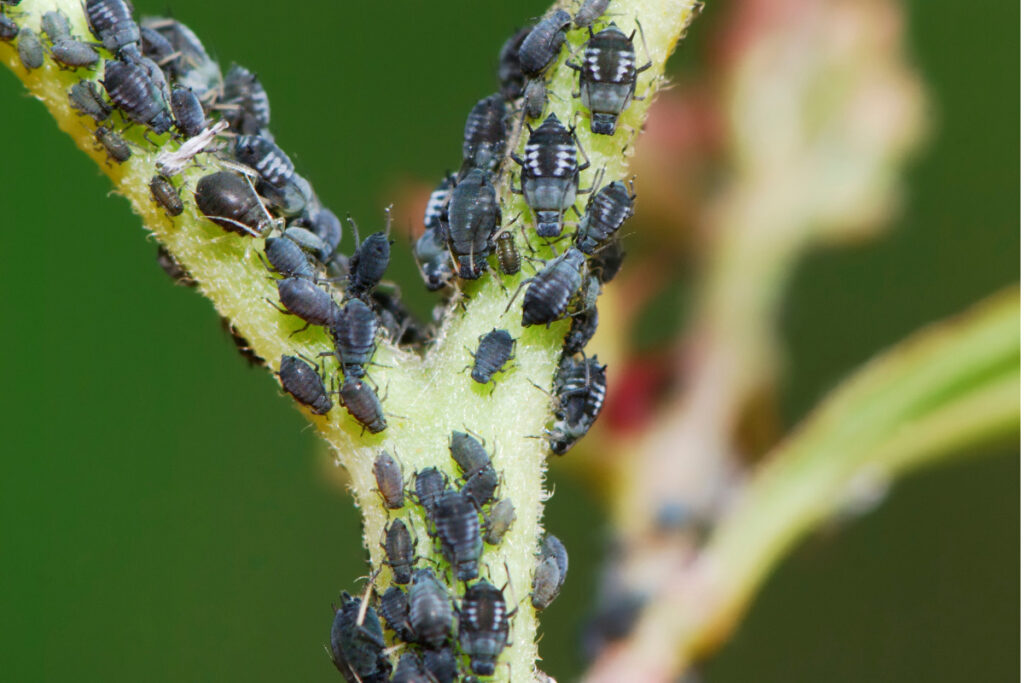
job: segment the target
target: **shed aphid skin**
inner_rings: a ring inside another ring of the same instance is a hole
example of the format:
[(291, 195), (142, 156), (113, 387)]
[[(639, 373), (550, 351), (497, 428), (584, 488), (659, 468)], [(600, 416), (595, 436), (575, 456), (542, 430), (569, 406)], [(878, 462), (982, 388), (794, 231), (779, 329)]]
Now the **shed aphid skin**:
[(394, 520), (386, 529), (384, 548), (386, 557), (385, 562), (392, 569), (393, 583), (401, 585), (408, 584), (411, 578), (415, 552), (415, 541), (403, 520)]
[(506, 100), (511, 101), (518, 99), (522, 94), (526, 77), (519, 59), (519, 51), (523, 41), (532, 30), (530, 25), (519, 30), (504, 43), (500, 51), (497, 72), (500, 90)]
[(509, 643), (509, 613), (502, 591), (485, 580), (481, 579), (469, 587), (464, 595), (459, 613), (459, 642), (463, 652), (470, 658), (470, 668), (474, 674), (485, 676), (493, 676), (497, 658)]
[(500, 272), (505, 275), (511, 276), (520, 272), (522, 260), (516, 243), (514, 233), (507, 227), (498, 232), (494, 237), (494, 249)]
[(101, 94), (100, 87), (95, 81), (87, 80), (81, 80), (72, 85), (69, 91), (69, 102), (72, 107), (81, 114), (89, 116), (97, 123), (105, 121), (111, 113), (111, 108)]
[(468, 493), (452, 490), (441, 495), (434, 508), (433, 519), (445, 558), (452, 567), (458, 580), (466, 581), (476, 577), (479, 572), (479, 562), (482, 546), (479, 518), (476, 505)]
[(106, 60), (104, 70), (103, 85), (112, 102), (133, 122), (146, 126), (159, 135), (168, 132), (173, 124), (168, 105), (164, 98), (160, 83), (154, 81), (149, 70), (137, 63), (117, 60)]
[(479, 338), (478, 348), (474, 355), (471, 377), (476, 383), (485, 384), (493, 381), (494, 375), (502, 370), (512, 357), (516, 342), (506, 330), (500, 330), (495, 328)]
[(581, 360), (571, 357), (564, 357), (555, 376), (554, 392), (557, 403), (554, 425), (548, 432), (549, 446), (556, 455), (563, 455), (581, 438), (585, 435), (596, 420), (603, 406), (606, 392), (606, 366), (600, 365), (595, 356)]
[(579, 296), (583, 282), (583, 271), (585, 267), (585, 256), (577, 248), (569, 248), (559, 256), (551, 260), (527, 282), (523, 303), (522, 326), (541, 324), (548, 325), (569, 315), (570, 304)]
[(201, 212), (210, 220), (226, 231), (253, 237), (261, 237), (271, 229), (273, 221), (248, 179), (230, 171), (219, 171), (202, 177), (197, 184), (195, 194), (196, 203)]
[(257, 77), (243, 67), (233, 63), (223, 80), (223, 95), (219, 100), (217, 107), (230, 125), (232, 131), (245, 135), (261, 135), (272, 140), (267, 129), (270, 122), (270, 103), (266, 91)]
[(22, 26), (18, 34), (17, 43), (18, 56), (25, 69), (30, 71), (41, 67), (44, 59), (44, 49), (42, 43), (34, 30), (26, 26)]
[(281, 312), (293, 314), (303, 320), (307, 324), (298, 331), (304, 330), (311, 325), (326, 327), (330, 325), (335, 318), (339, 307), (328, 292), (322, 289), (309, 279), (298, 277), (289, 277), (276, 282), (278, 290), (280, 303), (285, 309)]
[(453, 190), (449, 206), (449, 247), (457, 267), (458, 276), (463, 279), (478, 279), (486, 267), (486, 260), (492, 248), (491, 238), (501, 221), (501, 212), (494, 188), (483, 171), (473, 168)]
[[(394, 631), (399, 640), (409, 643), (415, 642), (415, 637), (410, 620), (408, 594), (398, 586), (391, 586), (380, 598), (379, 611), (389, 629)], [(398, 673), (396, 669), (396, 679)]]
[(199, 99), (191, 89), (175, 85), (172, 89), (170, 104), (176, 127), (184, 137), (191, 138), (200, 134), (204, 129), (207, 123), (205, 114)]
[(158, 174), (152, 177), (149, 184), (149, 188), (152, 196), (155, 202), (164, 208), (165, 212), (169, 217), (173, 217), (181, 215), (184, 210), (184, 205), (178, 192), (170, 179)]
[(423, 507), (428, 520), (433, 519), (433, 514), (438, 500), (448, 489), (448, 481), (444, 474), (434, 467), (419, 470), (416, 474), (414, 488), (417, 502)]
[(534, 574), (531, 597), (531, 603), (535, 609), (541, 610), (547, 607), (552, 603), (559, 593), (566, 577), (568, 569), (568, 554), (562, 542), (552, 534), (547, 534), (542, 541), (539, 561)]
[(631, 193), (623, 181), (615, 181), (606, 185), (591, 195), (584, 214), (580, 221), (575, 239), (576, 246), (584, 253), (589, 255), (613, 238), (621, 227), (634, 213), (635, 192)]
[(366, 429), (374, 435), (388, 428), (380, 400), (372, 387), (362, 380), (346, 378), (340, 390), (341, 399), (350, 415)]
[(444, 645), (451, 635), (454, 611), (448, 590), (438, 579), (431, 568), (416, 570), (412, 578), (412, 586), (409, 593), (410, 609), (410, 620), (418, 641), (428, 647), (436, 649)]
[(565, 128), (553, 112), (538, 128), (532, 129), (525, 148), (525, 159), (513, 154), (512, 159), (522, 167), (520, 188), (513, 187), (511, 191), (524, 195), (527, 203), (535, 213), (537, 221), (536, 232), (540, 237), (557, 237), (562, 232), (562, 216), (565, 210), (574, 206), (577, 194), (590, 191), (579, 189), (580, 172), (590, 167), (589, 160), (580, 165), (577, 160), (577, 148), (582, 149), (573, 131)]
[(332, 409), (333, 404), (325, 387), (321, 371), (315, 365), (295, 356), (283, 355), (280, 361), (278, 374), (283, 389), (293, 397), (299, 403), (308, 407), (314, 414), (324, 415)]
[(573, 19), (574, 26), (577, 28), (589, 27), (606, 12), (611, 0), (583, 0)]
[(379, 492), (383, 501), (388, 509), (401, 509), (405, 503), (405, 495), (403, 473), (400, 465), (389, 452), (381, 450), (374, 460), (373, 471)]
[(391, 672), (391, 664), (384, 651), (385, 643), (381, 626), (375, 610), (362, 600), (354, 598), (347, 593), (341, 593), (341, 607), (336, 611), (331, 630), (330, 651), (332, 660), (339, 671), (349, 683), (386, 683)]
[(453, 683), (458, 672), (455, 657), (450, 647), (444, 647), (437, 649), (424, 651), (422, 655), (423, 668), (432, 678), (430, 683)]
[(591, 36), (585, 46), (582, 64), (566, 63), (569, 67), (579, 71), (579, 93), (583, 104), (591, 113), (591, 131), (597, 134), (613, 135), (616, 130), (618, 118), (631, 103), (635, 96), (638, 75), (653, 65), (651, 60), (641, 67), (637, 68), (633, 37), (635, 33), (627, 36), (613, 23), (596, 35), (589, 29)]
[(199, 154), (205, 151), (218, 136), (229, 127), (226, 121), (217, 121), (202, 131), (199, 135), (185, 140), (178, 149), (166, 148), (158, 154), (156, 162), (157, 169), (162, 173), (169, 176), (177, 175)]
[(270, 237), (266, 239), (264, 252), (266, 260), (270, 268), (286, 278), (301, 278), (309, 280), (315, 279), (316, 273), (307, 256), (297, 244), (286, 237)]
[(372, 309), (360, 299), (352, 298), (345, 302), (330, 323), (330, 331), (334, 346), (335, 355), (346, 377), (360, 378), (365, 375), (364, 366), (369, 363), (376, 348), (377, 326), (377, 318)]
[(102, 149), (106, 151), (109, 160), (112, 160), (120, 164), (128, 160), (132, 155), (132, 151), (130, 145), (119, 135), (106, 126), (99, 126), (93, 134)]
[(520, 45), (519, 54), (519, 61), (523, 72), (528, 76), (537, 76), (544, 72), (555, 59), (565, 41), (565, 34), (571, 23), (571, 16), (563, 10), (557, 10), (536, 24)]
[(485, 526), (484, 541), (490, 545), (499, 545), (505, 534), (517, 518), (514, 505), (510, 499), (506, 498), (499, 501), (492, 506), (485, 518)]
[(465, 484), (462, 489), (471, 499), (478, 510), (491, 501), (498, 486), (498, 476), (484, 447), (475, 437), (463, 432), (453, 431), (449, 444), (450, 453), (462, 472)]
[(463, 139), (463, 172), (459, 172), (461, 177), (471, 168), (478, 168), (492, 173), (503, 157), (508, 133), (508, 113), (502, 95), (493, 94), (477, 102), (472, 109), (465, 123)]
[(85, 6), (88, 22), (92, 31), (100, 40), (106, 49), (116, 54), (123, 50), (128, 54), (137, 51), (141, 36), (138, 26), (133, 18), (131, 6), (124, 0), (87, 0)]

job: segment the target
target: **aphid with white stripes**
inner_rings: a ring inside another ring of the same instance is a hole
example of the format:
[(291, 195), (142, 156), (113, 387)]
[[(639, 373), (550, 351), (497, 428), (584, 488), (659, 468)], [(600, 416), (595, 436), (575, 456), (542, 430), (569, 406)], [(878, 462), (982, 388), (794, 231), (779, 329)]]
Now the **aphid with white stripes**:
[(595, 35), (589, 27), (590, 38), (585, 45), (582, 64), (566, 63), (569, 67), (579, 72), (579, 94), (585, 107), (591, 111), (591, 132), (604, 135), (614, 135), (618, 119), (634, 98), (638, 74), (651, 67), (651, 60), (641, 67), (637, 67), (633, 38), (636, 32), (627, 36), (613, 23)]

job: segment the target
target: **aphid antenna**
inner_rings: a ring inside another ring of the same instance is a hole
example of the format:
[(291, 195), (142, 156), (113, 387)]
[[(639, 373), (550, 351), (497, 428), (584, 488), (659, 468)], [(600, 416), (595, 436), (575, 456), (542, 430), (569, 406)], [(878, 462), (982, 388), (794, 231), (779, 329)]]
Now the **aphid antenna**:
[[(638, 75), (649, 68), (653, 65), (653, 61), (651, 58), (643, 29), (639, 21), (638, 17), (634, 17), (634, 21), (640, 34), (642, 44), (649, 61), (643, 66), (636, 68), (636, 72)], [(629, 39), (631, 42), (636, 32), (635, 30), (634, 32), (630, 34)]]
[(359, 234), (358, 226), (356, 222), (353, 218), (350, 213), (346, 213), (346, 220), (351, 226), (353, 230), (355, 241), (355, 249), (357, 250), (361, 244), (361, 240)]
[(394, 204), (390, 204), (385, 208), (386, 220), (385, 233), (386, 237), (390, 238), (390, 234), (393, 222), (393, 215), (392, 211)]
[(521, 281), (519, 285), (513, 294), (505, 308), (503, 313), (507, 313), (510, 309), (512, 304), (515, 300), (524, 287), (528, 284), (533, 281), (533, 278), (528, 278)]
[(373, 589), (375, 579), (380, 572), (380, 568), (377, 568), (367, 579), (366, 586), (361, 601), (358, 617), (356, 622), (357, 626), (362, 627), (367, 613), (370, 601), (370, 595)]

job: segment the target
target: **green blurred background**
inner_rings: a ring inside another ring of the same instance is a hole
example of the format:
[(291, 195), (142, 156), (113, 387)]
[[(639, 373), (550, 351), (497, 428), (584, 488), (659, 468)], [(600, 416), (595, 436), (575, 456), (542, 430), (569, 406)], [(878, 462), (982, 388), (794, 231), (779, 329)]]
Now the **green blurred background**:
[[(365, 572), (356, 509), (326, 473), (327, 456), (267, 373), (251, 369), (238, 357), (210, 305), (196, 294), (172, 286), (154, 262), (155, 249), (122, 199), (107, 196), (110, 185), (6, 70), (0, 74), (0, 210), (6, 239), (0, 272), (3, 356), (6, 360), (0, 498), (0, 679), (7, 681), (338, 681), (324, 652), (333, 598)], [(702, 668), (709, 681), (991, 681), (1016, 679), (1019, 663), (1019, 453), (1006, 447), (990, 456), (959, 461), (904, 481), (878, 512), (804, 544), (773, 577), (731, 643)], [(889, 236), (858, 248), (820, 253), (802, 264), (783, 321), (792, 359), (782, 404), (791, 425), (849, 369), (924, 323), (955, 312), (1019, 276), (1019, 5), (1004, 1), (916, 0), (909, 4), (912, 49), (933, 98), (934, 139), (912, 166), (905, 212)], [(346, 12), (347, 3), (320, 1), (290, 5), (174, 0), (173, 13), (195, 29), (225, 66), (235, 60), (258, 72), (271, 95), (274, 132), (328, 205), (374, 226), (401, 181), (434, 179), (456, 164), (465, 112), (493, 88), (496, 50), (514, 27), (546, 6), (542, 3), (370, 3)], [(582, 668), (574, 638), (595, 585), (595, 562), (605, 542), (589, 493), (556, 469), (547, 525), (567, 542), (574, 565), (562, 596), (542, 619), (544, 668), (558, 679), (571, 680)], [(714, 20), (722, 0), (694, 25), (678, 59), (694, 61), (701, 31)], [(399, 248), (393, 271), (425, 307), (406, 251)], [(166, 12), (165, 3), (137, 0), (140, 13)]]

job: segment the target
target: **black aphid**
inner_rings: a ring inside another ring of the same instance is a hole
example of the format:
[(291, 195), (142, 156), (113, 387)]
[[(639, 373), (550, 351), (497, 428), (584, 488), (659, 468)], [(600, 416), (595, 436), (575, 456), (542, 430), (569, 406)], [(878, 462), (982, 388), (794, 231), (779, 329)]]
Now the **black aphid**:
[(616, 237), (610, 240), (600, 249), (596, 250), (589, 260), (589, 271), (598, 278), (599, 282), (604, 283), (610, 282), (620, 270), (626, 254), (621, 239)]
[(449, 220), (448, 215), (448, 205), (455, 182), (455, 177), (450, 174), (446, 174), (439, 184), (430, 194), (425, 208), (423, 222), (425, 230), (437, 230), (442, 239), (446, 233)]
[(399, 586), (392, 586), (380, 597), (379, 611), (387, 627), (396, 633), (399, 639), (405, 642), (414, 642), (415, 638), (409, 618), (409, 605), (408, 596)]
[(11, 18), (1, 13), (0, 14), (0, 41), (9, 42), (16, 38), (19, 32), (19, 27)]
[(541, 550), (539, 562), (535, 570), (532, 587), (531, 602), (535, 609), (541, 610), (550, 605), (559, 593), (564, 582), (568, 569), (568, 555), (561, 541), (551, 534), (547, 534), (543, 540)]
[(437, 501), (448, 488), (448, 483), (444, 474), (434, 467), (429, 467), (416, 473), (414, 485), (417, 502), (424, 508), (428, 519), (432, 519)]
[(494, 188), (484, 172), (479, 169), (473, 169), (454, 188), (449, 206), (449, 247), (458, 267), (458, 276), (464, 279), (478, 279), (486, 266), (486, 260), (492, 248), (491, 237), (501, 220), (501, 213)]
[(159, 174), (153, 176), (149, 184), (149, 189), (154, 200), (163, 207), (168, 216), (174, 217), (180, 215), (184, 210), (184, 205), (178, 191), (169, 179)]
[(238, 133), (248, 135), (261, 134), (270, 124), (270, 106), (269, 99), (265, 90), (257, 77), (246, 69), (238, 65), (232, 65), (225, 76), (223, 84), (223, 97), (218, 107), (222, 109), (223, 117), (229, 124), (232, 130)]
[(454, 614), (452, 603), (447, 589), (437, 578), (431, 568), (416, 570), (412, 578), (412, 585), (409, 595), (411, 624), (419, 642), (432, 648), (440, 648), (450, 636)]
[(206, 117), (199, 99), (191, 89), (175, 85), (171, 93), (171, 107), (175, 123), (179, 131), (187, 138), (192, 138), (201, 133), (206, 124)]
[(421, 274), (428, 291), (436, 291), (449, 285), (454, 277), (454, 273), (448, 248), (447, 243), (440, 228), (427, 228), (414, 245), (413, 252)]
[(271, 219), (252, 186), (246, 179), (230, 171), (219, 171), (202, 177), (196, 186), (195, 197), (198, 208), (208, 218), (226, 231), (255, 237), (265, 234), (271, 227)]
[(314, 198), (312, 188), (309, 182), (297, 173), (292, 173), (290, 177), (279, 186), (262, 179), (258, 182), (257, 191), (266, 199), (267, 203), (275, 208), (278, 213), (286, 217), (293, 217), (301, 215)]
[(105, 62), (103, 85), (112, 102), (130, 119), (136, 123), (146, 125), (158, 134), (166, 133), (171, 127), (173, 122), (160, 83), (152, 78), (151, 71), (139, 63), (116, 60), (109, 60)]
[(54, 43), (50, 49), (51, 57), (61, 66), (72, 68), (90, 67), (96, 64), (100, 58), (98, 52), (88, 44), (72, 39), (66, 39)]
[(87, 0), (85, 6), (88, 22), (92, 31), (100, 40), (107, 50), (116, 53), (124, 48), (137, 45), (140, 40), (140, 33), (139, 28), (132, 16), (132, 9), (129, 3), (124, 0)]
[(569, 307), (573, 300), (580, 292), (583, 280), (582, 270), (585, 264), (585, 257), (578, 249), (569, 248), (559, 256), (549, 261), (546, 266), (531, 278), (524, 295), (522, 325), (549, 324), (562, 318), (569, 314)]
[(427, 650), (423, 652), (422, 659), (424, 669), (433, 677), (431, 681), (436, 681), (436, 683), (452, 683), (457, 675), (457, 664), (453, 653), (451, 647), (445, 647), (435, 650)]
[(479, 338), (479, 345), (474, 357), (473, 367), (471, 373), (471, 378), (478, 383), (485, 384), (492, 381), (495, 374), (500, 371), (511, 358), (516, 342), (506, 330), (493, 329)]
[(389, 683), (431, 683), (432, 680), (423, 669), (422, 663), (418, 655), (412, 652), (407, 652), (401, 655)]
[(348, 284), (346, 294), (353, 297), (360, 297), (366, 295), (379, 283), (386, 271), (390, 261), (390, 251), (391, 241), (386, 232), (378, 232), (370, 235), (358, 245), (350, 260)]
[(151, 59), (163, 68), (167, 70), (170, 75), (176, 76), (174, 65), (179, 55), (168, 38), (158, 31), (151, 27), (143, 24), (140, 28), (141, 47), (143, 56)]
[(476, 577), (479, 570), (478, 566), (482, 547), (479, 519), (476, 506), (472, 498), (465, 492), (451, 490), (441, 495), (434, 508), (433, 518), (444, 556), (452, 566), (458, 580), (465, 581)]
[(410, 345), (416, 346), (424, 343), (430, 339), (430, 331), (422, 326), (405, 306), (397, 292), (389, 292), (378, 289), (372, 292), (370, 299), (379, 321), (379, 326), (385, 329), (390, 339), (395, 343), (403, 346)]
[(383, 450), (378, 453), (373, 465), (373, 471), (380, 494), (387, 508), (392, 509), (401, 509), (404, 505), (404, 483), (402, 470), (399, 464), (391, 454)]
[(285, 237), (270, 237), (265, 240), (265, 255), (269, 266), (286, 278), (302, 278), (311, 280), (315, 278), (315, 271), (307, 256), (295, 242)]
[(294, 174), (294, 165), (290, 159), (276, 144), (258, 135), (240, 135), (235, 141), (233, 152), (236, 160), (254, 169), (260, 176), (265, 181), (276, 187), (282, 187)]
[(502, 592), (485, 580), (480, 580), (468, 588), (463, 598), (459, 614), (459, 643), (463, 651), (470, 659), (470, 667), (474, 674), (485, 676), (494, 675), (496, 659), (509, 643), (509, 613)]
[(583, 217), (580, 221), (575, 240), (576, 246), (585, 254), (591, 254), (600, 246), (608, 242), (634, 213), (634, 202), (636, 195), (630, 193), (623, 181), (616, 181), (606, 185), (591, 195)]
[(72, 107), (80, 113), (91, 117), (98, 123), (107, 119), (111, 111), (110, 107), (102, 96), (99, 85), (95, 82), (90, 80), (81, 80), (72, 85), (69, 91), (69, 101)]
[(323, 415), (330, 411), (333, 405), (325, 386), (319, 370), (314, 366), (301, 359), (294, 356), (282, 355), (278, 373), (283, 389), (291, 395), (298, 402), (308, 407), (314, 414)]
[(583, 63), (579, 65), (568, 63), (569, 67), (579, 71), (579, 86), (582, 103), (591, 113), (591, 131), (598, 134), (614, 135), (619, 115), (631, 104), (635, 94), (638, 74), (652, 66), (651, 61), (637, 69), (632, 33), (628, 38), (614, 23), (595, 35), (592, 31), (584, 50)]
[(607, 10), (610, 0), (583, 0), (579, 9), (573, 19), (574, 24), (576, 28), (588, 27), (604, 14)]
[(95, 131), (94, 136), (101, 146), (106, 152), (109, 158), (119, 163), (123, 163), (131, 157), (132, 153), (131, 147), (121, 136), (104, 126), (100, 126)]
[(515, 507), (510, 499), (505, 498), (494, 504), (485, 518), (485, 526), (484, 541), (491, 545), (498, 545), (507, 531), (516, 519)]
[(387, 424), (379, 398), (373, 388), (368, 384), (360, 380), (345, 378), (340, 391), (341, 399), (349, 413), (366, 429), (375, 434), (386, 429)]
[(266, 361), (255, 352), (250, 342), (225, 318), (221, 318), (221, 324), (222, 328), (228, 335), (237, 351), (250, 366), (255, 367), (267, 367)]
[(571, 23), (571, 16), (563, 10), (559, 10), (541, 20), (536, 25), (524, 39), (519, 50), (519, 62), (524, 73), (529, 76), (536, 76), (542, 73), (548, 67), (558, 54), (565, 40), (565, 34)]
[(308, 279), (296, 277), (290, 277), (277, 281), (277, 285), (280, 303), (287, 312), (297, 316), (309, 325), (324, 326), (329, 326), (337, 315), (338, 307), (329, 293)]
[(600, 365), (595, 356), (581, 360), (568, 356), (563, 358), (555, 377), (554, 392), (558, 404), (555, 411), (555, 422), (548, 432), (549, 444), (553, 452), (558, 455), (563, 455), (581, 438), (585, 435), (596, 420), (603, 406), (606, 390), (606, 379), (605, 366)]
[(159, 245), (157, 253), (157, 263), (161, 268), (172, 280), (177, 285), (187, 287), (195, 287), (197, 282), (163, 245)]
[[(221, 88), (221, 74), (219, 66), (208, 55), (198, 37), (185, 25), (175, 19), (155, 17), (142, 18), (141, 25), (162, 37), (171, 48), (169, 53), (165, 45), (152, 43), (151, 52), (145, 55), (166, 66), (179, 85), (192, 89), (202, 100), (210, 91)], [(142, 49), (146, 50), (145, 35)], [(173, 59), (167, 60), (173, 55)]]
[(349, 683), (386, 683), (391, 671), (391, 664), (384, 652), (385, 644), (383, 633), (376, 611), (372, 606), (366, 606), (364, 614), (362, 600), (352, 597), (347, 593), (341, 593), (341, 607), (337, 610), (332, 624), (330, 649), (332, 661)]
[(529, 80), (523, 92), (523, 112), (525, 117), (529, 119), (534, 119), (538, 118), (542, 115), (547, 104), (547, 87), (545, 81), (539, 78)]
[(596, 332), (598, 325), (598, 311), (596, 306), (591, 306), (579, 314), (573, 317), (570, 329), (565, 338), (563, 346), (563, 355), (572, 356), (581, 352)]
[(462, 491), (470, 496), (476, 506), (479, 510), (492, 499), (498, 484), (498, 477), (490, 458), (483, 446), (476, 438), (463, 432), (453, 431), (449, 446), (452, 457), (457, 462), (464, 476), (465, 484)]
[(395, 520), (387, 528), (384, 547), (386, 558), (385, 562), (392, 570), (394, 583), (402, 585), (408, 584), (411, 578), (415, 547), (414, 540), (403, 520)]
[(360, 378), (365, 375), (364, 367), (370, 360), (376, 348), (377, 318), (372, 309), (360, 299), (354, 298), (346, 301), (330, 323), (330, 330), (337, 359), (346, 377)]
[(494, 238), (494, 249), (500, 271), (506, 275), (513, 275), (518, 273), (521, 269), (521, 257), (515, 242), (515, 237), (509, 229), (503, 229), (496, 234)]
[(507, 112), (505, 102), (500, 94), (494, 94), (478, 101), (471, 110), (465, 123), (463, 141), (463, 169), (478, 168), (488, 171), (493, 171), (504, 156), (507, 133)]
[(589, 161), (579, 166), (577, 159), (577, 140), (573, 132), (563, 126), (556, 115), (552, 112), (537, 129), (532, 130), (525, 148), (525, 159), (512, 154), (513, 160), (522, 167), (520, 189), (512, 191), (524, 194), (527, 203), (536, 214), (538, 235), (544, 237), (556, 237), (562, 232), (562, 213), (574, 205), (579, 189), (579, 173), (589, 167)]
[(522, 95), (525, 80), (525, 76), (519, 58), (519, 51), (523, 41), (533, 28), (528, 26), (519, 30), (505, 42), (499, 54), (497, 73), (502, 95), (509, 101), (515, 100)]
[(70, 23), (66, 15), (60, 10), (53, 10), (43, 14), (41, 18), (41, 29), (51, 43), (55, 43), (65, 40), (73, 40)]
[(18, 37), (17, 47), (19, 58), (23, 66), (28, 70), (36, 69), (42, 66), (44, 57), (44, 51), (42, 43), (35, 31), (26, 26), (21, 28)]
[(292, 242), (304, 252), (316, 258), (326, 250), (326, 246), (323, 242), (316, 234), (305, 228), (293, 224), (284, 230), (283, 237)]
[(338, 248), (343, 234), (341, 222), (331, 210), (325, 207), (319, 207), (312, 213), (310, 229), (321, 241), (324, 249), (317, 256), (321, 262), (327, 263)]

